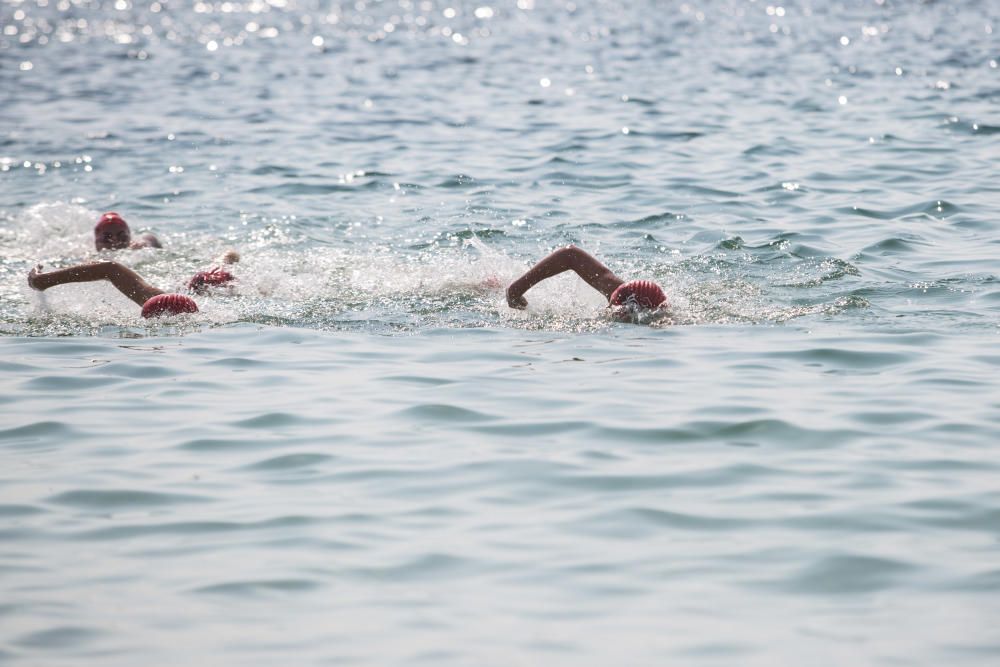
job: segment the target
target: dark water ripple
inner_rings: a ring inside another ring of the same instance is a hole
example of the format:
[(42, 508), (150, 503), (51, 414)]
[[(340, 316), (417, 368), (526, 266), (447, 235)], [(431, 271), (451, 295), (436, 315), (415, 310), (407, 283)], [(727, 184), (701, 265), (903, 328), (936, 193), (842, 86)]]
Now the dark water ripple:
[(249, 597), (269, 594), (298, 593), (311, 591), (321, 587), (318, 582), (305, 579), (287, 579), (285, 580), (241, 581), (235, 581), (207, 586), (195, 590), (195, 593), (224, 595), (238, 597)]
[(17, 638), (12, 642), (17, 646), (30, 649), (41, 649), (45, 651), (62, 651), (76, 649), (88, 643), (101, 634), (99, 630), (82, 626), (62, 626), (28, 634)]
[(0, 505), (0, 516), (17, 518), (41, 513), (45, 510), (34, 506), (26, 505), (12, 505), (6, 504), (4, 505)]
[(105, 510), (110, 511), (144, 507), (171, 506), (184, 503), (209, 501), (209, 498), (183, 494), (175, 494), (153, 493), (137, 490), (118, 490), (114, 491), (98, 490), (75, 490), (58, 494), (48, 498), (46, 502), (87, 510)]
[(301, 476), (301, 469), (307, 469), (312, 470), (317, 469), (332, 458), (331, 456), (317, 453), (299, 453), (269, 458), (245, 467), (247, 471), (277, 472), (294, 471)]
[(844, 554), (825, 558), (805, 570), (790, 581), (780, 584), (795, 593), (810, 594), (846, 595), (868, 592), (872, 593), (892, 587), (901, 579), (907, 576), (917, 576), (915, 566), (903, 561)]

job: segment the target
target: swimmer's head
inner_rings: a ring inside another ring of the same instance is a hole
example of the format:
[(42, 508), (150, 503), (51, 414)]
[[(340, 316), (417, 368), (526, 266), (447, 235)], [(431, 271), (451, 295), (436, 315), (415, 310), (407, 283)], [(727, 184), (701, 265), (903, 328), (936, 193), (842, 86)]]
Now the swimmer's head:
[(124, 219), (117, 212), (108, 212), (101, 216), (94, 229), (95, 250), (114, 250), (128, 248), (131, 242), (131, 231)]
[(614, 318), (619, 321), (636, 322), (645, 319), (650, 315), (666, 309), (667, 305), (667, 298), (661, 287), (655, 283), (645, 280), (636, 280), (621, 284), (612, 294), (608, 301)]
[(219, 257), (216, 261), (222, 264), (234, 264), (240, 262), (240, 253), (233, 249), (229, 249)]
[(173, 315), (185, 313), (193, 313), (198, 312), (198, 307), (194, 300), (187, 296), (178, 294), (160, 294), (147, 300), (142, 307), (142, 317), (149, 318), (167, 315)]

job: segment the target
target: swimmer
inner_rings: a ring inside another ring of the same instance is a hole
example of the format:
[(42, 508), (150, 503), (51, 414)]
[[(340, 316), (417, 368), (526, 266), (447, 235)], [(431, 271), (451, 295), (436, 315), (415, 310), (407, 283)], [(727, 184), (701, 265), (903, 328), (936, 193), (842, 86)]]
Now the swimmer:
[(523, 294), (539, 282), (569, 270), (574, 271), (587, 283), (606, 297), (615, 319), (632, 321), (639, 312), (655, 312), (667, 309), (667, 299), (662, 289), (655, 283), (645, 280), (624, 281), (597, 259), (576, 246), (570, 245), (552, 252), (508, 286), (506, 294), (509, 307), (523, 310), (528, 304)]
[[(204, 294), (214, 287), (231, 287), (230, 283), (236, 279), (228, 270), (216, 266), (209, 270), (196, 273), (189, 281), (187, 285), (189, 291), (198, 294)], [(240, 256), (237, 251), (230, 249), (217, 258), (216, 263), (225, 265), (234, 264), (240, 262)]]
[[(124, 295), (141, 307), (144, 318), (176, 314), (198, 312), (197, 304), (190, 296), (167, 293), (151, 285), (133, 270), (115, 261), (99, 261), (46, 272), (41, 271), (40, 265), (30, 271), (27, 278), (30, 288), (41, 291), (63, 284), (107, 280)], [(188, 283), (188, 289), (196, 294), (204, 294), (212, 287), (228, 286), (236, 278), (229, 272), (218, 266), (209, 271), (196, 274)], [(230, 250), (219, 259), (222, 263), (231, 264), (239, 261), (239, 254)]]
[(94, 239), (96, 251), (126, 249), (135, 249), (147, 247), (163, 248), (157, 237), (151, 233), (144, 234), (133, 242), (130, 228), (123, 218), (116, 212), (108, 212), (103, 214), (94, 228)]

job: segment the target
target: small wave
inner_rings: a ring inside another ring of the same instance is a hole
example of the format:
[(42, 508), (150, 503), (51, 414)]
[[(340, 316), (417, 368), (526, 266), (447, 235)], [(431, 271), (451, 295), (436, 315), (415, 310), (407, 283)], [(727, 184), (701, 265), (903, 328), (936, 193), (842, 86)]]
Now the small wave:
[(61, 493), (45, 499), (50, 503), (69, 506), (81, 509), (107, 511), (118, 511), (141, 508), (172, 506), (179, 504), (208, 502), (210, 498), (194, 495), (170, 493), (158, 493), (135, 490), (75, 490)]
[(159, 203), (167, 201), (176, 202), (186, 199), (195, 199), (203, 194), (201, 190), (193, 189), (186, 189), (184, 190), (174, 190), (140, 195), (135, 199), (138, 201), (144, 201), (152, 203)]
[(288, 447), (294, 444), (289, 439), (275, 436), (270, 438), (239, 439), (235, 438), (198, 438), (186, 441), (177, 446), (178, 449), (191, 451), (206, 452), (249, 451), (284, 447)]
[(295, 427), (307, 425), (313, 425), (324, 423), (329, 420), (308, 419), (298, 415), (283, 412), (277, 413), (272, 412), (263, 414), (247, 419), (237, 420), (229, 423), (234, 427), (254, 430), (259, 429), (263, 430), (270, 429)]
[[(914, 247), (920, 240), (912, 237), (908, 238), (894, 237), (881, 240), (876, 243), (866, 247), (861, 251), (865, 253), (875, 254), (884, 256), (911, 253), (918, 250)], [(922, 245), (931, 245), (924, 243), (919, 243)]]
[(600, 513), (586, 518), (575, 523), (574, 527), (576, 531), (591, 535), (612, 536), (618, 538), (639, 539), (661, 533), (665, 530), (700, 532), (728, 532), (750, 527), (756, 522), (750, 520), (728, 517), (699, 515), (646, 507), (635, 507)]
[(468, 422), (475, 423), (497, 419), (494, 416), (456, 406), (444, 404), (423, 404), (407, 408), (401, 412), (400, 416), (408, 419), (413, 418), (420, 421), (441, 422), (449, 423), (460, 422)]
[(955, 117), (951, 117), (944, 122), (943, 127), (950, 131), (972, 136), (991, 136), (1000, 133), (1000, 125), (989, 124), (976, 121), (961, 120)]
[(30, 448), (38, 446), (51, 447), (53, 442), (63, 442), (70, 441), (80, 433), (71, 426), (62, 422), (45, 420), (8, 429), (0, 430), (0, 441), (6, 446), (18, 448)]
[(702, 441), (715, 441), (747, 443), (762, 445), (779, 445), (783, 443), (793, 443), (799, 447), (827, 448), (855, 436), (856, 432), (846, 429), (814, 429), (798, 426), (781, 419), (756, 419), (742, 422), (724, 421), (693, 422), (680, 427), (648, 427), (600, 426), (595, 428), (595, 435), (614, 441), (669, 445)]
[[(265, 194), (284, 197), (289, 196), (318, 196), (341, 192), (347, 192), (355, 189), (360, 186), (336, 183), (312, 184), (297, 182), (274, 185), (262, 186), (249, 189), (248, 192), (254, 194)], [(359, 187), (373, 187), (374, 182), (369, 182)]]
[(287, 528), (307, 526), (316, 523), (315, 519), (298, 516), (287, 516), (274, 519), (244, 522), (232, 521), (180, 521), (160, 523), (148, 522), (137, 524), (129, 524), (83, 530), (75, 535), (75, 539), (89, 541), (130, 540), (138, 537), (153, 535), (204, 536), (235, 532), (258, 532), (282, 531)]
[(63, 625), (21, 635), (11, 640), (14, 645), (35, 650), (56, 651), (54, 652), (80, 648), (94, 641), (105, 633), (93, 627), (69, 625)]
[(249, 174), (256, 176), (270, 176), (274, 175), (283, 176), (291, 178), (299, 175), (300, 171), (298, 168), (279, 165), (263, 165), (250, 170)]
[[(981, 592), (988, 593), (995, 593), (1000, 592), (1000, 569), (992, 569), (966, 576), (954, 581), (948, 583), (947, 588), (953, 590), (963, 590), (977, 593)], [(989, 652), (991, 655), (995, 654), (995, 648), (991, 648)]]
[(811, 594), (844, 595), (871, 593), (891, 588), (901, 584), (908, 577), (914, 576), (920, 569), (914, 564), (902, 560), (850, 554), (840, 554), (826, 557), (786, 580), (774, 583), (789, 592)]
[(842, 369), (863, 370), (870, 370), (881, 369), (911, 362), (918, 357), (913, 355), (881, 351), (873, 352), (836, 348), (812, 348), (803, 350), (784, 352), (773, 352), (765, 355), (772, 358), (793, 359), (814, 364)]
[(479, 184), (476, 178), (465, 174), (456, 174), (445, 179), (437, 184), (438, 187), (449, 189), (459, 189), (473, 187)]
[(215, 595), (223, 595), (239, 597), (258, 597), (263, 595), (285, 593), (297, 593), (319, 589), (324, 585), (316, 579), (290, 579), (250, 580), (233, 581), (208, 585), (194, 589), (195, 593)]
[(475, 426), (469, 429), (479, 433), (512, 437), (516, 438), (553, 436), (557, 435), (589, 430), (593, 425), (588, 421), (576, 420), (557, 421), (545, 420), (541, 421), (523, 420), (515, 424), (499, 421), (495, 423)]
[(332, 456), (323, 454), (299, 453), (269, 458), (246, 466), (243, 469), (254, 471), (268, 472), (296, 470), (313, 467), (333, 460)]
[(9, 518), (16, 518), (27, 517), (39, 514), (45, 513), (46, 510), (32, 505), (14, 504), (0, 504), (0, 517)]
[(862, 275), (860, 270), (850, 262), (836, 258), (828, 258), (811, 259), (796, 266), (793, 271), (794, 275), (794, 280), (787, 280), (783, 278), (776, 279), (775, 284), (783, 287), (800, 288), (811, 288), (818, 287), (830, 281), (837, 281), (849, 276), (854, 277)]
[(429, 553), (397, 564), (377, 567), (356, 568), (347, 572), (355, 577), (392, 582), (439, 581), (454, 581), (461, 578), (474, 576), (482, 572), (484, 565), (477, 561), (443, 553)]
[(802, 149), (796, 143), (780, 137), (769, 144), (756, 144), (744, 150), (742, 154), (747, 157), (765, 156), (766, 157), (779, 157), (799, 155), (802, 153)]
[(635, 220), (627, 221), (626, 226), (643, 227), (657, 227), (663, 224), (678, 223), (688, 219), (686, 215), (682, 213), (675, 213), (667, 211), (666, 212), (650, 215)]
[(748, 484), (784, 475), (779, 469), (760, 465), (746, 464), (731, 464), (667, 474), (644, 474), (612, 475), (574, 472), (560, 476), (551, 482), (568, 488), (583, 489), (592, 491), (611, 492), (695, 488), (729, 488), (735, 485)]
[(544, 174), (540, 177), (555, 184), (590, 190), (618, 189), (632, 182), (632, 178), (630, 174), (604, 175), (599, 176), (591, 174), (584, 175), (568, 172), (561, 172), (557, 171)]
[(666, 131), (646, 131), (630, 127), (628, 132), (628, 136), (633, 137), (642, 137), (647, 136), (656, 139), (668, 142), (688, 142), (698, 138), (704, 136), (704, 132), (694, 131), (676, 131), (672, 132)]
[(885, 220), (893, 220), (917, 213), (924, 213), (936, 218), (945, 218), (961, 211), (961, 207), (945, 200), (934, 200), (900, 208), (887, 210), (872, 209), (855, 206), (836, 208), (837, 212), (849, 215)]

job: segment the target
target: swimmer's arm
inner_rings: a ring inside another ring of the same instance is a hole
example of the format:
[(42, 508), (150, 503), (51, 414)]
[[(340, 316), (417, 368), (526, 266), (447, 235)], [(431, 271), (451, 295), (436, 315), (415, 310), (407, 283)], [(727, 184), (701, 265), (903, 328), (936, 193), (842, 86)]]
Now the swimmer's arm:
[(158, 238), (152, 233), (146, 233), (139, 237), (139, 240), (131, 242), (129, 246), (130, 249), (137, 249), (146, 247), (157, 248), (157, 249), (162, 248), (162, 245)]
[(570, 245), (555, 251), (540, 261), (510, 285), (507, 290), (507, 299), (510, 307), (522, 309), (528, 305), (523, 295), (536, 284), (546, 279), (568, 270), (572, 270), (591, 286), (609, 298), (616, 288), (624, 282), (614, 274), (611, 270), (598, 260), (578, 247)]
[(43, 291), (51, 287), (68, 283), (108, 280), (121, 292), (130, 299), (141, 306), (149, 299), (164, 292), (147, 283), (141, 276), (118, 262), (109, 261), (85, 264), (47, 272), (41, 272), (38, 266), (28, 273), (28, 285), (34, 289)]

